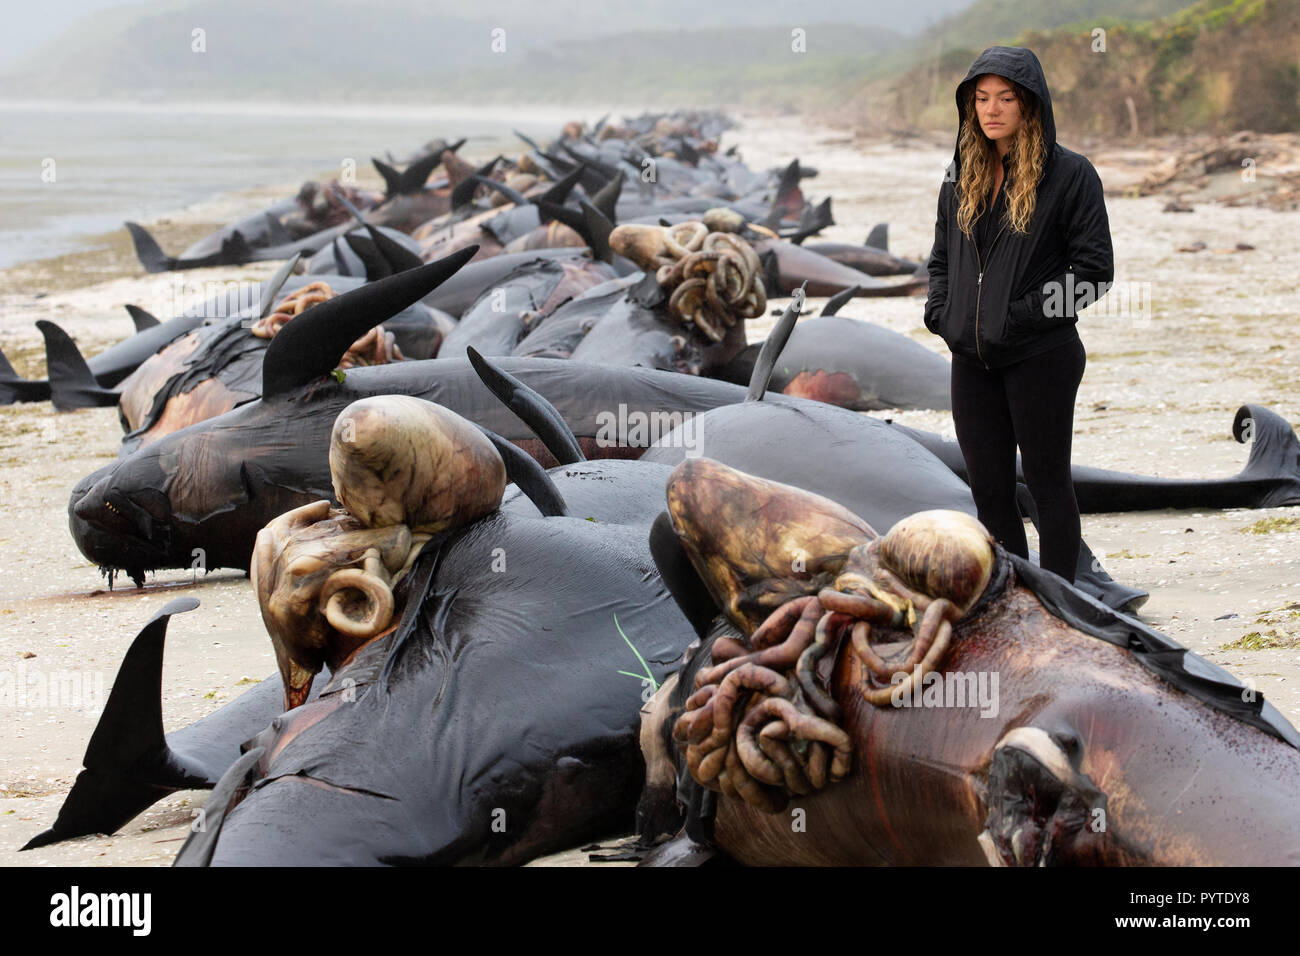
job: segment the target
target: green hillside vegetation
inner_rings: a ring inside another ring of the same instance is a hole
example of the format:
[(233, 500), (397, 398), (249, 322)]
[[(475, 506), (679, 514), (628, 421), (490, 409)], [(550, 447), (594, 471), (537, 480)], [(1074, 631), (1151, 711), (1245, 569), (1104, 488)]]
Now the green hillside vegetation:
[[(1131, 132), (1135, 119), (1138, 135), (1204, 131), (1221, 133), (1241, 129), (1275, 132), (1300, 129), (1300, 4), (1295, 0), (1201, 0), (1166, 17), (1145, 22), (1108, 18), (1076, 21), (1053, 30), (1025, 30), (1001, 42), (1033, 48), (1043, 64), (1052, 92), (1057, 127), (1063, 136), (1091, 135), (1122, 136)], [(956, 112), (952, 94), (983, 46), (954, 47), (898, 76), (869, 83), (846, 114), (868, 127), (889, 124), (955, 130)], [(1105, 52), (1094, 49), (1096, 28), (1104, 30)]]
[(1031, 6), (1017, 0), (977, 0), (966, 9), (942, 20), (924, 32), (916, 43), (916, 49), (932, 51), (956, 47), (981, 49), (1016, 36), (1029, 25), (1038, 30), (1052, 30), (1074, 24), (1096, 26), (1103, 17), (1113, 21), (1121, 17), (1127, 21), (1146, 21), (1174, 14), (1188, 5), (1189, 0), (1039, 0)]

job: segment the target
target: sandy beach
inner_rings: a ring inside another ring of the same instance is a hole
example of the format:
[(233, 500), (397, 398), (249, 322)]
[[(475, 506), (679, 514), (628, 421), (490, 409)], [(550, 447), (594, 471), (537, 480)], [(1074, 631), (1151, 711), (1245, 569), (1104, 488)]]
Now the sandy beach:
[[(139, 591), (123, 581), (110, 593), (99, 571), (79, 554), (67, 530), (67, 496), (75, 481), (114, 458), (121, 435), (116, 408), (60, 414), (42, 403), (0, 407), (0, 501), (0, 672), (18, 683), (32, 674), (77, 676), (79, 699), (54, 702), (0, 697), (7, 731), (0, 742), (0, 865), (165, 865), (171, 861), (205, 792), (175, 793), (109, 836), (85, 837), (24, 854), (17, 847), (51, 824), (72, 782), (123, 653), (149, 616), (178, 594), (198, 597), (203, 606), (171, 621), (163, 681), (165, 727), (171, 731), (211, 712), (275, 671), (274, 661), (250, 585), (239, 572), (160, 572)], [(1126, 198), (1125, 187), (1154, 159), (1150, 151), (1097, 151), (1065, 142), (1093, 158), (1106, 187), (1118, 285), (1130, 294), (1126, 311), (1103, 303), (1084, 312), (1078, 326), (1088, 357), (1075, 416), (1074, 460), (1078, 463), (1170, 478), (1229, 476), (1244, 466), (1249, 449), (1231, 438), (1232, 415), (1242, 403), (1265, 404), (1294, 425), (1300, 422), (1300, 352), (1295, 305), (1300, 287), (1300, 212), (1196, 202), (1191, 213), (1164, 213), (1165, 197)], [(1114, 579), (1151, 593), (1139, 617), (1254, 685), (1292, 722), (1300, 721), (1300, 509), (1084, 514), (1083, 535)], [(861, 242), (874, 223), (888, 221), (893, 253), (924, 260), (933, 240), (936, 195), (953, 143), (944, 137), (880, 143), (790, 117), (741, 115), (742, 124), (724, 137), (757, 170), (797, 157), (820, 172), (803, 184), (810, 199), (833, 196), (836, 224), (826, 239)], [(36, 319), (57, 320), (89, 355), (132, 333), (123, 304), (156, 302), (175, 277), (143, 274), (121, 229), (95, 252), (15, 265), (0, 272), (0, 344), (21, 375), (44, 377), (44, 359)], [(171, 250), (296, 188), (296, 182), (180, 209), (156, 225), (159, 239)], [(923, 297), (856, 300), (841, 312), (901, 332), (946, 357), (946, 346), (922, 326)], [(276, 262), (180, 274), (182, 281), (256, 280), (271, 275)], [(951, 417), (944, 411), (872, 413), (953, 436)], [(751, 322), (751, 340), (765, 335), (773, 319)], [(549, 862), (581, 865), (586, 855), (569, 852)], [(1200, 253), (1176, 251), (1198, 241), (1206, 244)]]

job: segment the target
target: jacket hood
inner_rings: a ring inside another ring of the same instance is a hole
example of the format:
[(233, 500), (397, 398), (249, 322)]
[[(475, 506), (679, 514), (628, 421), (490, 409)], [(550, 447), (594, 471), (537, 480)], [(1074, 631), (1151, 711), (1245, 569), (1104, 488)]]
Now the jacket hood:
[(971, 67), (965, 79), (957, 86), (955, 96), (958, 112), (957, 142), (954, 148), (954, 173), (960, 173), (959, 145), (963, 97), (970, 86), (982, 75), (994, 74), (1019, 84), (1038, 98), (1041, 107), (1045, 144), (1049, 164), (1056, 144), (1056, 132), (1050, 95), (1042, 66), (1032, 50), (1022, 47), (993, 46), (983, 51)]

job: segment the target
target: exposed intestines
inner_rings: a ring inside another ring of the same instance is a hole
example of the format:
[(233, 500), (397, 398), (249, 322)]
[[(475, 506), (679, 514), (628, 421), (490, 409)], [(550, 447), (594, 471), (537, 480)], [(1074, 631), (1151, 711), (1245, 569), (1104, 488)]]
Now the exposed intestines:
[(331, 437), (330, 462), (335, 492), (343, 508), (322, 499), (283, 514), (258, 533), (250, 571), (283, 678), (288, 708), (305, 702), (314, 676), (327, 663), (333, 670), (361, 646), (388, 631), (397, 613), (392, 589), (404, 578), (430, 536), (474, 521), (498, 507), (505, 489), (505, 468), (497, 450), (473, 424), (444, 408), (407, 396), (379, 396), (352, 403), (339, 414)]

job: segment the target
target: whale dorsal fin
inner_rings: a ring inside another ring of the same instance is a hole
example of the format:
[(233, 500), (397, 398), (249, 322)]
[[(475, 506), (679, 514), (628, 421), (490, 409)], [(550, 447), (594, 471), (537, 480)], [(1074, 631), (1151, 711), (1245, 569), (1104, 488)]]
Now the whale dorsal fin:
[(561, 205), (566, 202), (574, 187), (579, 182), (584, 167), (580, 165), (579, 167), (554, 183), (540, 198), (554, 204)]
[(44, 339), (47, 359), (47, 377), (50, 387), (50, 398), (57, 412), (82, 408), (110, 406), (118, 402), (119, 392), (101, 387), (71, 337), (58, 325), (47, 320), (38, 320), (36, 324)]
[(471, 202), (476, 191), (480, 185), (477, 177), (490, 177), (491, 172), (502, 157), (498, 155), (477, 169), (463, 169), (458, 166), (454, 169), (448, 169), (449, 180), (453, 185), (450, 201), (451, 209), (455, 210)]
[(268, 245), (279, 245), (291, 243), (293, 239), (278, 218), (269, 213), (264, 213), (263, 219), (267, 227)]
[(144, 626), (123, 657), (107, 701), (86, 749), (81, 772), (64, 802), (53, 826), (30, 840), (22, 849), (33, 849), (76, 836), (113, 831), (158, 799), (161, 780), (129, 780), (135, 770), (148, 767), (166, 768), (176, 789), (187, 783), (195, 787), (204, 785), (202, 771), (189, 767), (168, 747), (163, 728), (161, 691), (163, 652), (169, 617), (198, 608), (199, 600), (184, 596), (167, 603)]
[(372, 156), (372, 163), (385, 182), (385, 198), (398, 195), (401, 181), (401, 173), (392, 166)]
[(125, 307), (129, 314), (134, 326), (136, 332), (138, 333), (161, 324), (160, 320), (146, 310), (138, 306), (128, 303)]
[(366, 332), (415, 303), (453, 275), (477, 253), (479, 246), (471, 245), (437, 261), (378, 280), (316, 305), (285, 325), (275, 336), (267, 348), (263, 362), (262, 395), (265, 399), (312, 382), (333, 370), (351, 345)]
[(624, 171), (620, 169), (615, 177), (592, 196), (591, 204), (598, 210), (612, 223), (616, 223), (616, 207), (625, 178)]
[(423, 189), (431, 171), (442, 162), (441, 153), (431, 153), (410, 164), (401, 174), (398, 184), (398, 191), (403, 194), (416, 193)]
[(579, 202), (582, 211), (585, 229), (582, 233), (597, 260), (612, 264), (614, 254), (609, 243), (609, 237), (614, 228), (613, 222), (601, 210), (583, 198)]
[(131, 237), (137, 258), (148, 273), (156, 273), (175, 269), (175, 258), (167, 255), (148, 231), (137, 223), (127, 221), (125, 225)]

